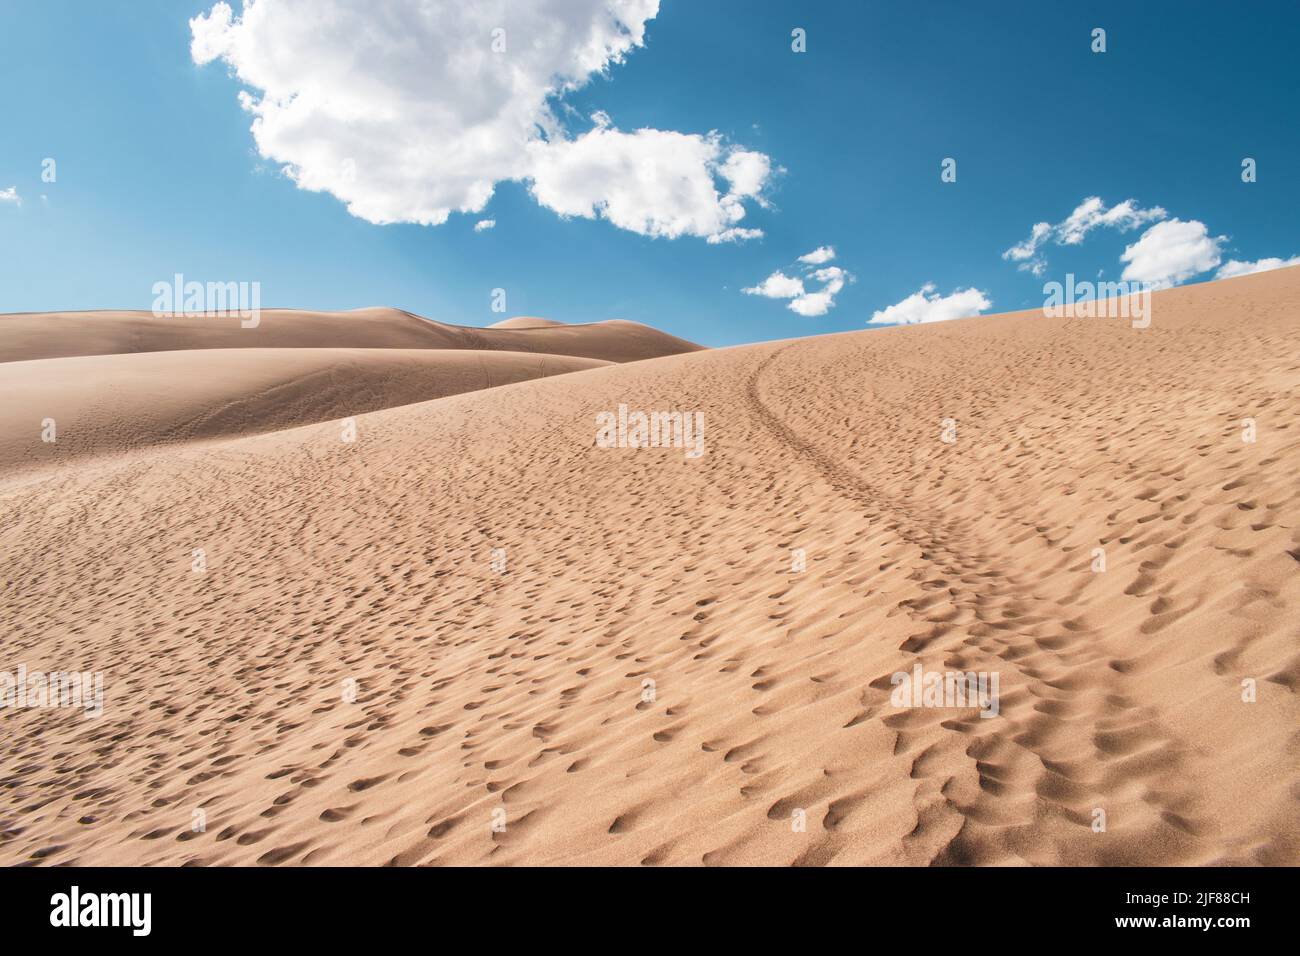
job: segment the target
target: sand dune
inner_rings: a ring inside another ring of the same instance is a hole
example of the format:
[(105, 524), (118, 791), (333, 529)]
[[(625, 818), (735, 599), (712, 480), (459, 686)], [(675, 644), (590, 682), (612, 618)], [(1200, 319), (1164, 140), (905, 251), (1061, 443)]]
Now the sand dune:
[[(356, 443), (342, 444), (333, 423), (87, 461), (25, 484), (0, 482), (5, 659), (34, 668), (103, 670), (104, 715), (35, 709), (3, 715), (0, 863), (265, 864), (1296, 864), (1300, 858), (1297, 682), (1300, 678), (1300, 268), (1158, 293), (1150, 329), (1104, 319), (1049, 320), (1029, 313), (697, 352), (530, 381), (360, 415)], [(596, 448), (595, 415), (619, 408), (703, 411), (708, 451), (696, 461), (674, 448)], [(917, 666), (999, 674), (999, 712), (893, 705), (891, 676)], [(1246, 679), (1257, 681), (1257, 701), (1241, 700)]]
[(246, 328), (236, 316), (184, 316), (163, 319), (142, 311), (31, 313), (0, 315), (0, 361), (19, 361), (77, 356), (194, 349), (251, 348), (310, 348), (481, 349), (558, 354), (616, 362), (628, 362), (697, 350), (701, 347), (641, 324), (618, 320), (582, 325), (550, 324), (540, 327), (478, 329), (435, 322), (397, 309), (373, 308), (341, 312), (263, 309), (255, 326)]
[[(7, 363), (0, 367), (0, 473), (49, 467), (89, 455), (102, 455), (158, 444), (251, 434), (332, 420), (483, 388), (605, 365), (601, 360), (530, 353), (496, 351), (376, 348), (247, 348), (96, 355)], [(53, 420), (55, 442), (44, 441), (42, 422)]]
[(515, 329), (548, 328), (558, 326), (562, 324), (553, 320), (537, 317), (529, 317), (519, 316), (493, 323), (489, 328), (500, 329)]

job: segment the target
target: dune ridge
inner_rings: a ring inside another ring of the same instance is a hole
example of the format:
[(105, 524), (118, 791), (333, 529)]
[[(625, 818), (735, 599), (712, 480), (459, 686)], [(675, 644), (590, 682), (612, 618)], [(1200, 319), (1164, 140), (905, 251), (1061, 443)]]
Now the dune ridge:
[[(5, 713), (0, 861), (10, 864), (249, 864), (983, 865), (1292, 864), (1300, 861), (1297, 609), (1300, 605), (1300, 268), (1157, 292), (1150, 329), (1111, 319), (1047, 319), (1029, 312), (695, 352), (527, 381), (357, 415), (358, 441), (340, 444), (333, 422), (84, 462), (22, 485), (0, 481), (5, 656), (30, 667), (102, 669), (108, 689), (103, 717), (40, 710)], [(618, 407), (703, 411), (708, 451), (694, 462), (672, 448), (597, 448), (594, 416)], [(963, 708), (894, 706), (893, 679), (916, 668), (999, 673), (998, 716)]]
[(538, 317), (519, 316), (493, 323), (488, 327), (498, 329), (521, 329), (554, 327), (561, 324), (554, 320)]
[[(558, 355), (499, 351), (375, 348), (266, 348), (258, 349), (202, 349), (41, 359), (0, 365), (0, 473), (51, 468), (85, 456), (113, 454), (161, 444), (234, 437), (347, 418), (367, 412), (530, 379), (608, 365), (605, 361)], [(40, 423), (49, 417), (56, 425), (56, 442), (44, 442)]]
[[(640, 324), (619, 322), (572, 326), (549, 320), (525, 318), (502, 329), (478, 329), (437, 323), (398, 309), (372, 308), (341, 312), (265, 309), (257, 319), (202, 314), (162, 318), (146, 312), (29, 313), (0, 315), (0, 474), (28, 474), (87, 455), (109, 455), (157, 444), (245, 435), (315, 423), (524, 379), (696, 350), (700, 347)], [(55, 441), (51, 442), (46, 422), (53, 422)]]
[(544, 326), (471, 328), (438, 322), (396, 308), (366, 308), (343, 312), (278, 309), (263, 309), (254, 326), (246, 328), (237, 316), (193, 315), (158, 317), (147, 311), (17, 313), (0, 315), (0, 362), (79, 356), (193, 349), (317, 347), (321, 348), (480, 349), (557, 354), (615, 362), (627, 362), (699, 350), (699, 346), (645, 325), (619, 320), (581, 325), (549, 324)]

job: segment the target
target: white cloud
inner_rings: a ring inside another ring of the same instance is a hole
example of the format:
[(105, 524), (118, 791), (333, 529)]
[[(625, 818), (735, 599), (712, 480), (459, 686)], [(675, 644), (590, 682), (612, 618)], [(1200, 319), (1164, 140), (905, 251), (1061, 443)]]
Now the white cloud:
[(232, 29), (233, 12), (229, 4), (223, 1), (215, 3), (208, 13), (201, 13), (189, 21), (191, 32), (191, 57), (196, 64), (203, 65), (230, 52), (233, 38)]
[(730, 194), (731, 198), (736, 201), (747, 198), (752, 198), (762, 206), (768, 206), (762, 194), (770, 180), (772, 173), (771, 159), (763, 153), (739, 148), (730, 151), (721, 169), (721, 175), (731, 185)]
[(943, 321), (976, 315), (991, 307), (992, 303), (984, 293), (974, 288), (958, 290), (947, 296), (939, 296), (933, 283), (926, 283), (920, 290), (897, 303), (874, 313), (868, 324), (917, 324)]
[(804, 295), (805, 290), (802, 280), (797, 277), (789, 277), (779, 270), (769, 275), (763, 282), (755, 286), (742, 289), (743, 293), (771, 298), (792, 298)]
[(1088, 197), (1057, 228), (1060, 243), (1067, 245), (1078, 244), (1086, 237), (1087, 233), (1100, 226), (1116, 228), (1122, 231), (1129, 231), (1149, 221), (1163, 219), (1167, 212), (1159, 206), (1141, 210), (1131, 198), (1106, 209), (1100, 197)]
[(475, 223), (474, 228), (473, 226), (475, 232), (482, 232), (494, 228), (496, 224), (495, 219), (482, 219)]
[(1195, 275), (1218, 266), (1221, 260), (1220, 247), (1225, 237), (1209, 237), (1205, 224), (1195, 220), (1185, 221), (1175, 218), (1157, 224), (1146, 230), (1136, 242), (1126, 247), (1120, 259), (1127, 264), (1121, 276), (1122, 280), (1145, 282), (1157, 289), (1177, 284)]
[[(717, 134), (704, 136), (651, 129), (624, 132), (610, 126), (599, 126), (569, 141), (536, 141), (528, 145), (532, 194), (540, 204), (564, 216), (603, 218), (624, 229), (652, 237), (676, 238), (683, 235), (718, 237), (715, 241), (733, 241), (762, 234), (756, 230), (729, 232), (745, 214), (744, 201), (768, 174), (766, 162), (758, 165), (747, 151), (726, 148)], [(720, 193), (716, 186), (719, 177), (730, 185), (726, 193)]]
[(812, 271), (812, 278), (824, 283), (823, 287), (818, 291), (807, 293), (792, 300), (787, 307), (803, 316), (822, 316), (834, 306), (834, 298), (853, 277), (845, 270), (835, 265)]
[(1300, 265), (1300, 255), (1284, 260), (1277, 257), (1264, 258), (1253, 262), (1249, 261), (1229, 260), (1218, 271), (1215, 277), (1220, 279), (1253, 274), (1293, 266)]
[(805, 317), (815, 317), (825, 315), (834, 306), (834, 293), (824, 289), (819, 291), (806, 294), (792, 300), (788, 305), (789, 309)]
[(819, 265), (829, 261), (835, 257), (835, 249), (831, 246), (821, 246), (811, 252), (799, 257), (799, 262), (812, 265)]
[(1031, 272), (1036, 275), (1041, 275), (1045, 269), (1046, 262), (1037, 256), (1038, 249), (1045, 242), (1052, 232), (1052, 225), (1046, 222), (1038, 222), (1031, 229), (1031, 233), (1028, 239), (1009, 248), (1002, 255), (1003, 260), (1009, 260), (1023, 263), (1020, 268)]
[(830, 266), (812, 271), (813, 277), (818, 280), (834, 286), (832, 291), (837, 292), (842, 288), (845, 280), (849, 275), (846, 271), (837, 266)]
[(0, 203), (5, 202), (13, 203), (17, 206), (21, 206), (22, 202), (21, 198), (17, 193), (16, 186), (12, 186), (6, 189), (0, 190)]
[[(806, 288), (805, 279), (797, 276), (788, 276), (778, 269), (757, 286), (742, 289), (743, 293), (771, 298), (789, 299), (787, 308), (805, 317), (814, 317), (826, 314), (834, 305), (835, 297), (853, 277), (851, 273), (837, 266), (829, 266), (818, 269), (806, 264), (804, 268), (807, 280), (823, 283), (820, 288), (810, 291)], [(821, 247), (812, 253), (799, 257), (801, 263), (825, 262), (834, 256), (834, 251), (829, 247)]]
[(1108, 209), (1099, 197), (1086, 197), (1065, 219), (1058, 223), (1039, 222), (1033, 225), (1029, 237), (1001, 253), (1003, 259), (1019, 263), (1018, 269), (1040, 276), (1045, 272), (1047, 262), (1040, 254), (1041, 247), (1051, 239), (1058, 245), (1078, 245), (1089, 233), (1100, 226), (1129, 231), (1149, 222), (1164, 219), (1168, 212), (1161, 207), (1140, 208), (1133, 199), (1125, 200)]
[(236, 16), (224, 1), (191, 20), (191, 56), (198, 65), (221, 59), (245, 86), (239, 101), (253, 117), (251, 130), (260, 155), (279, 164), (300, 188), (336, 195), (353, 215), (377, 223), (443, 224), (452, 212), (481, 213), (500, 181), (526, 182), (539, 202), (564, 216), (601, 217), (643, 235), (720, 237), (719, 242), (754, 238), (760, 231), (737, 227), (749, 203), (760, 205), (774, 170), (767, 155), (727, 144), (720, 136), (648, 129), (620, 132), (603, 112), (592, 117), (595, 127), (572, 139), (559, 118), (566, 110), (563, 98), (644, 45), (646, 24), (658, 14), (659, 0), (536, 0), (532, 2), (432, 0), (257, 0)]
[(762, 229), (733, 227), (718, 233), (708, 236), (706, 240), (709, 244), (718, 244), (726, 242), (739, 242), (755, 238), (761, 238), (764, 234)]

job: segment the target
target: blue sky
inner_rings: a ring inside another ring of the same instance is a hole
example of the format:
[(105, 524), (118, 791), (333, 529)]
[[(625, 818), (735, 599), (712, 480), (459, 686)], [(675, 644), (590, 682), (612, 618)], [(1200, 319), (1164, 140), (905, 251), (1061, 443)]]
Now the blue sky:
[[(302, 190), (259, 150), (227, 59), (195, 63), (189, 21), (213, 4), (149, 0), (102, 4), (52, 0), (7, 6), (0, 16), (0, 198), (0, 278), (0, 311), (151, 307), (153, 283), (179, 272), (193, 279), (260, 281), (263, 305), (340, 310), (382, 303), (461, 325), (486, 325), (505, 316), (491, 312), (492, 289), (506, 289), (509, 315), (540, 315), (571, 323), (630, 318), (712, 346), (864, 328), (874, 314), (933, 284), (932, 297), (977, 288), (993, 312), (1041, 306), (1043, 281), (1065, 276), (1120, 278), (1123, 252), (1163, 219), (1202, 224), (1218, 262), (1177, 281), (1208, 280), (1227, 262), (1299, 255), (1300, 72), (1293, 48), (1300, 22), (1298, 3), (787, 3), (744, 0), (666, 0), (645, 24), (644, 43), (575, 90), (547, 101), (572, 139), (599, 127), (589, 117), (601, 110), (614, 130), (671, 130), (699, 138), (716, 130), (724, 149), (766, 155), (773, 168), (758, 196), (743, 196), (743, 227), (764, 233), (747, 241), (709, 243), (701, 234), (657, 239), (601, 218), (565, 217), (533, 198), (529, 180), (500, 179), (482, 212), (452, 212), (442, 225), (369, 222), (330, 193)], [(1057, 225), (1093, 195), (1108, 209), (1131, 198), (1140, 220), (1127, 229), (1095, 224), (1078, 244), (1043, 243), (1041, 275), (1003, 257), (1038, 221)], [(832, 245), (835, 265), (853, 275), (823, 315), (798, 315), (787, 300), (743, 293), (777, 270), (817, 287), (797, 257)], [(1257, 182), (1241, 182), (1242, 158), (1257, 160)], [(1092, 28), (1106, 29), (1106, 53), (1090, 51)], [(807, 30), (807, 53), (790, 50), (794, 27)], [(957, 181), (941, 183), (940, 162), (957, 160)], [(371, 75), (363, 62), (339, 65), (333, 73)], [(42, 183), (42, 160), (57, 161), (57, 181)], [(384, 193), (400, 205), (410, 185)]]

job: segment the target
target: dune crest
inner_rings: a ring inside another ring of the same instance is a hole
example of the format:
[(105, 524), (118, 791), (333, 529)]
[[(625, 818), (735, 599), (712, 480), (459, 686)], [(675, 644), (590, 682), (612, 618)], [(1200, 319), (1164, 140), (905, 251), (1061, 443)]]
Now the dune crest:
[(0, 475), (36, 472), (93, 455), (105, 455), (162, 444), (248, 435), (325, 421), (529, 379), (698, 349), (695, 345), (642, 325), (565, 326), (548, 320), (520, 319), (502, 329), (477, 329), (436, 323), (397, 309), (373, 308), (341, 312), (264, 309), (255, 323), (238, 315), (155, 316), (146, 312), (26, 313), (0, 316)]
[[(0, 474), (65, 465), (91, 455), (113, 454), (163, 444), (243, 436), (352, 417), (363, 413), (531, 379), (610, 365), (600, 360), (535, 353), (463, 350), (352, 348), (268, 348), (260, 349), (209, 349), (82, 356), (0, 364)], [(43, 420), (54, 422), (56, 442), (43, 441)]]
[(0, 361), (20, 361), (77, 356), (194, 349), (308, 348), (478, 349), (556, 354), (614, 362), (628, 362), (698, 350), (702, 347), (638, 323), (473, 328), (445, 324), (392, 308), (364, 308), (345, 312), (263, 309), (255, 327), (245, 328), (237, 316), (193, 315), (158, 317), (146, 311), (20, 313), (0, 315)]
[(538, 317), (519, 316), (493, 323), (488, 327), (498, 329), (518, 329), (547, 328), (559, 326), (563, 324), (557, 321)]

